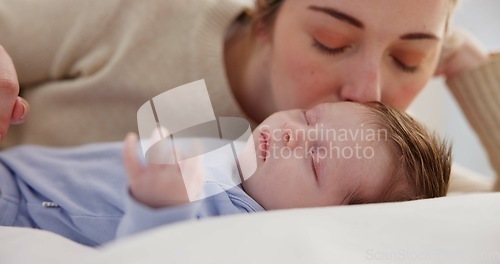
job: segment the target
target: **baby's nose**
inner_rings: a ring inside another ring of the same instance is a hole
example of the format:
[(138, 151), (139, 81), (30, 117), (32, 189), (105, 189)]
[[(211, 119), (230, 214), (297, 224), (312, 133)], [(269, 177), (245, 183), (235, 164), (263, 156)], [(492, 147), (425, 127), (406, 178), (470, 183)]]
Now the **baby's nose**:
[(306, 131), (303, 129), (299, 128), (295, 128), (293, 129), (289, 128), (284, 130), (283, 136), (283, 140), (284, 140), (286, 146), (292, 149), (294, 149), (298, 147), (303, 145), (304, 141), (306, 140), (305, 135), (306, 137)]

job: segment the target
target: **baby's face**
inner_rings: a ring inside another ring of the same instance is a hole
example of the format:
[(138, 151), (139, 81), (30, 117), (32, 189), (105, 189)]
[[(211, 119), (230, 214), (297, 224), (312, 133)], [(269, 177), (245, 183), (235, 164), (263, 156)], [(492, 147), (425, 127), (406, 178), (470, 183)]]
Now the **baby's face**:
[(276, 209), (340, 205), (348, 203), (352, 197), (362, 197), (367, 200), (374, 200), (381, 195), (384, 189), (384, 182), (389, 176), (395, 165), (386, 131), (373, 125), (373, 117), (368, 114), (365, 106), (354, 103), (343, 102), (321, 104), (307, 111), (293, 110), (276, 113), (265, 120), (253, 133), (257, 155), (257, 168), (255, 173), (243, 183), (244, 190), (267, 210)]

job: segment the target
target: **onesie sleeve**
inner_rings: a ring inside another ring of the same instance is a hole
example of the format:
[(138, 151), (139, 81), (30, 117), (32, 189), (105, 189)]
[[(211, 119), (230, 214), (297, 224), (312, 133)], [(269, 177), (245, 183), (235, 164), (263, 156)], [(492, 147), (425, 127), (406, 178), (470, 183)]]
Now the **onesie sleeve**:
[(199, 219), (202, 209), (203, 201), (196, 201), (182, 205), (157, 209), (146, 206), (136, 201), (131, 195), (128, 190), (125, 199), (125, 210), (124, 215), (118, 226), (117, 233), (117, 238), (123, 237), (164, 225), (183, 221)]

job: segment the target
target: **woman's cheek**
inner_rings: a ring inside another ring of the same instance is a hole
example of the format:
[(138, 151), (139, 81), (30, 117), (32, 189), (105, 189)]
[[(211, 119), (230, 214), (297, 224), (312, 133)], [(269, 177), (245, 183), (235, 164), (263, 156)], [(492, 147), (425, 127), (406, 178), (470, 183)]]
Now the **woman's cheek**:
[(281, 67), (282, 71), (279, 75), (280, 83), (287, 84), (282, 89), (286, 89), (287, 97), (287, 101), (282, 103), (283, 109), (300, 108), (308, 107), (312, 105), (320, 94), (322, 70), (318, 64), (311, 60), (309, 60), (303, 56), (291, 56), (284, 59)]
[(413, 84), (408, 84), (400, 86), (383, 93), (382, 98), (382, 102), (386, 104), (390, 105), (398, 109), (402, 109), (403, 110), (407, 108), (412, 102), (420, 92), (423, 88), (425, 84), (420, 85), (417, 83)]

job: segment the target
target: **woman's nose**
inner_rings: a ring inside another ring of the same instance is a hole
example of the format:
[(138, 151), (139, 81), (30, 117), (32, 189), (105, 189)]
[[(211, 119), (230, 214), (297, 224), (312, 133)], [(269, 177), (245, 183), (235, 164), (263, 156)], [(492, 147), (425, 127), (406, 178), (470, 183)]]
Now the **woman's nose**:
[(363, 62), (357, 67), (353, 67), (354, 69), (350, 70), (345, 77), (340, 93), (340, 100), (345, 101), (362, 102), (377, 101), (381, 101), (381, 72), (380, 65), (376, 63)]

